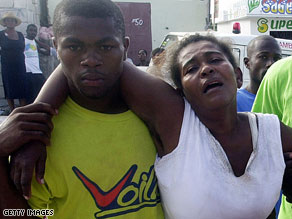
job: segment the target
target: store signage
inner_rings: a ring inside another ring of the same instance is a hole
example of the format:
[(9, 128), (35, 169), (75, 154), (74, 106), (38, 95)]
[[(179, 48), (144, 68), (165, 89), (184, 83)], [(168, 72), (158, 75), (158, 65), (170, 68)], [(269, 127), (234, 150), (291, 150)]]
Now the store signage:
[(252, 15), (260, 14), (262, 15), (266, 14), (283, 15), (292, 15), (292, 0), (248, 0), (249, 15), (250, 14), (254, 14)]
[(268, 31), (269, 29), (272, 30), (278, 30), (276, 31), (285, 30), (292, 30), (292, 20), (287, 20), (273, 19), (269, 20), (265, 18), (260, 18), (257, 22), (258, 30), (260, 33), (264, 33)]
[(253, 11), (254, 9), (258, 8), (260, 4), (260, 0), (248, 0), (249, 13)]

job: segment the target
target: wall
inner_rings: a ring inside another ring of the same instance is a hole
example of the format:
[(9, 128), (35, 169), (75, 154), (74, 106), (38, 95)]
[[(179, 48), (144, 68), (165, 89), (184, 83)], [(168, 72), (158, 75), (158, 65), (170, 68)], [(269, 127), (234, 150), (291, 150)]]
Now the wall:
[[(11, 11), (22, 20), (22, 21), (21, 25), (17, 26), (15, 30), (20, 31), (25, 35), (27, 25), (31, 23), (33, 23), (39, 26), (40, 15), (39, 2), (38, 0), (0, 0), (0, 18), (5, 13), (9, 11)], [(0, 98), (4, 98), (4, 94), (2, 81), (2, 77), (1, 76), (0, 85)], [(4, 27), (0, 25), (0, 30), (4, 30)]]
[[(168, 32), (191, 31), (200, 31), (205, 30), (206, 24), (206, 19), (208, 16), (208, 0), (150, 0), (148, 1), (138, 0), (127, 1), (129, 2), (133, 2), (150, 3), (151, 5), (152, 44), (152, 48), (158, 47), (162, 41), (164, 37)], [(53, 17), (53, 12), (56, 6), (60, 0), (49, 0), (48, 5), (50, 17)], [(122, 0), (115, 0), (115, 2), (127, 2)]]
[(235, 22), (239, 22), (240, 24), (241, 30), (241, 34), (245, 35), (254, 34), (253, 32), (252, 34), (252, 26), (253, 26), (250, 21), (251, 20), (245, 19), (242, 19), (234, 21), (229, 21), (221, 23), (217, 27), (217, 31), (223, 33), (230, 34), (232, 33), (233, 23)]
[[(31, 23), (33, 23), (37, 25), (39, 25), (39, 20), (40, 15), (39, 11), (39, 4), (38, 0), (0, 0), (0, 18), (5, 13), (9, 11), (10, 11), (14, 12), (16, 16), (17, 16), (22, 20), (22, 24), (17, 27), (16, 29), (24, 34), (25, 34), (26, 26)], [(0, 25), (0, 30), (2, 30), (5, 28)]]

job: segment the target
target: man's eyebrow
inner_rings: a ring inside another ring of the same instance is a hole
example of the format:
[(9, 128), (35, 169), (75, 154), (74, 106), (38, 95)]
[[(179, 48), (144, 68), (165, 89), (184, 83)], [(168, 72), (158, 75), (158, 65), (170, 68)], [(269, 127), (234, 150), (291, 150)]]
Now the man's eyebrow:
[[(107, 42), (117, 42), (117, 40), (113, 37), (106, 37), (104, 38), (103, 38), (99, 40), (98, 40), (94, 43), (98, 44), (101, 44)], [(69, 43), (83, 43), (83, 41), (77, 38), (73, 37), (68, 37), (64, 39), (64, 42)]]
[(102, 38), (102, 39), (97, 41), (97, 42), (95, 43), (100, 44), (108, 42), (117, 42), (116, 38), (112, 37), (104, 37), (106, 38)]
[(72, 37), (68, 37), (64, 39), (64, 42), (69, 43), (81, 43), (82, 41), (77, 38)]

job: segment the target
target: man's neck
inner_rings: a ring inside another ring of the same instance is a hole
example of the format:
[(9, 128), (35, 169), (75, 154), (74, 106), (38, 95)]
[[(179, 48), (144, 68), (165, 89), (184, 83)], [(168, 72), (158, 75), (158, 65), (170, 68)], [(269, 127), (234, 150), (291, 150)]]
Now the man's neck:
[(105, 97), (97, 98), (92, 98), (86, 97), (80, 94), (79, 92), (74, 94), (74, 91), (70, 91), (70, 96), (74, 102), (75, 102), (79, 105), (89, 110), (102, 113), (109, 114), (115, 114), (122, 113), (128, 110), (128, 107), (121, 96), (117, 93), (116, 95), (109, 95)]
[(259, 87), (260, 86), (253, 83), (250, 83), (245, 89), (249, 92), (256, 95), (257, 91)]
[(25, 37), (30, 40), (34, 40), (36, 38), (31, 38), (27, 36)]

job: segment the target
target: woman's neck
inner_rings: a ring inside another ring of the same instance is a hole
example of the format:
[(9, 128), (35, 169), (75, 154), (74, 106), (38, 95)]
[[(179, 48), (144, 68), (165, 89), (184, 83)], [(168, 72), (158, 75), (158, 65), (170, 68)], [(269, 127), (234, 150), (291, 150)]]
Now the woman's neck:
[(5, 32), (9, 33), (16, 32), (14, 27), (7, 27), (5, 30)]
[(236, 108), (236, 106), (229, 106), (227, 107), (223, 107), (219, 109), (218, 108), (213, 110), (206, 110), (206, 109), (202, 111), (195, 110), (196, 113), (201, 122), (208, 128), (213, 135), (215, 135), (220, 134), (218, 135), (230, 133), (234, 130), (237, 125), (238, 116)]

